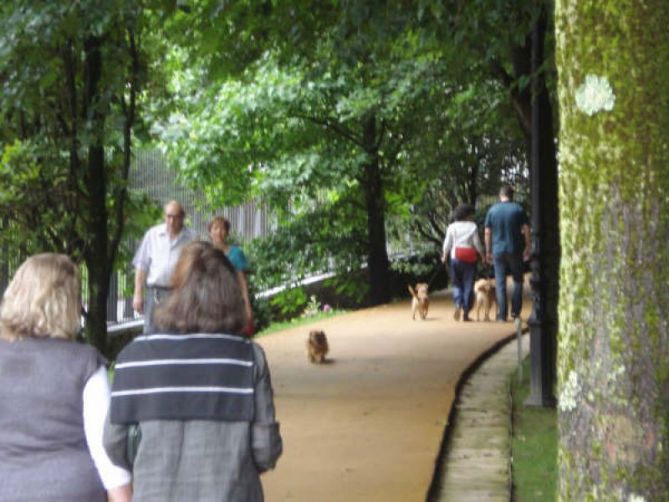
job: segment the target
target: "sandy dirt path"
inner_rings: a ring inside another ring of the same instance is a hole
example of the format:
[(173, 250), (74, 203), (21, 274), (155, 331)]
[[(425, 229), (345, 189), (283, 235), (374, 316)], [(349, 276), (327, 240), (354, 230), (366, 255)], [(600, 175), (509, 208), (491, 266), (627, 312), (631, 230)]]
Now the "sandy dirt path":
[[(267, 502), (286, 501), (313, 502), (338, 501), (424, 501), (431, 481), (440, 444), (454, 397), (455, 387), (462, 373), (481, 354), (514, 331), (512, 323), (455, 323), (450, 296), (442, 292), (431, 296), (432, 303), (427, 321), (412, 320), (408, 301), (355, 312), (259, 338), (269, 360), (275, 393), (276, 405), (284, 442), (284, 452), (275, 470), (262, 477)], [(330, 344), (330, 363), (314, 366), (306, 361), (305, 342), (308, 331), (313, 328), (324, 329)], [(530, 308), (524, 306), (523, 317), (527, 317)]]

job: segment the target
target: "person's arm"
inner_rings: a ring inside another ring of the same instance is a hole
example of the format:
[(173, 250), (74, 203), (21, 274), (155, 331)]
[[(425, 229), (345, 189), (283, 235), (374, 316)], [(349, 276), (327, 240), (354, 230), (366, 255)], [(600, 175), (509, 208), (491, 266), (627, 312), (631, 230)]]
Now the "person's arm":
[(108, 492), (108, 499), (115, 502), (130, 502), (131, 484), (132, 477), (129, 471), (114, 464), (107, 454), (103, 445), (103, 432), (109, 406), (110, 392), (106, 369), (102, 365), (89, 379), (86, 383), (82, 394), (84, 430), (88, 449), (105, 488)]
[(492, 265), (492, 232), (490, 227), (485, 227), (484, 232), (484, 238), (486, 254), (486, 262)]
[(481, 243), (478, 231), (477, 229), (476, 231), (473, 235), (472, 240), (474, 246), (479, 254), (481, 258), (482, 262), (485, 262), (486, 258), (484, 249)]
[(450, 225), (447, 229), (446, 234), (442, 248), (442, 255), (441, 257), (442, 263), (446, 263), (447, 261), (450, 250), (453, 245), (454, 239), (452, 228)]
[(253, 315), (248, 288), (247, 272), (249, 269), (249, 264), (243, 251), (240, 246), (231, 246), (228, 256), (237, 271), (238, 280), (244, 302), (246, 318), (246, 325), (243, 332), (247, 336), (252, 336), (254, 332), (254, 322)]
[(242, 271), (238, 271), (237, 273), (244, 302), (247, 320), (249, 324), (253, 322), (253, 314), (251, 306), (250, 299), (248, 291), (248, 284), (246, 276), (246, 273)]
[(132, 463), (128, 457), (128, 433), (129, 427), (125, 425), (111, 423), (109, 413), (105, 421), (103, 435), (103, 444), (106, 452), (112, 462), (116, 465), (131, 471), (133, 467)]
[(529, 261), (531, 254), (531, 229), (528, 224), (524, 224), (521, 228), (521, 232), (523, 233), (525, 241), (525, 247), (523, 253), (523, 257), (524, 261)]
[(144, 302), (143, 301), (145, 283), (151, 264), (151, 254), (152, 228), (144, 236), (136, 252), (132, 262), (135, 270), (135, 275), (133, 301), (133, 309), (140, 314), (143, 313)]
[(273, 469), (282, 452), (282, 440), (279, 430), (279, 424), (275, 418), (275, 411), (273, 399), (273, 392), (269, 370), (263, 350), (259, 345), (254, 344), (255, 363), (255, 390), (254, 394), (255, 404), (255, 416), (252, 424), (251, 435), (251, 442), (253, 459), (257, 469), (260, 473)]
[(141, 268), (136, 268), (135, 271), (134, 292), (133, 297), (133, 309), (140, 314), (143, 313), (143, 308), (144, 304), (143, 300), (144, 292), (144, 288), (147, 276), (146, 271)]

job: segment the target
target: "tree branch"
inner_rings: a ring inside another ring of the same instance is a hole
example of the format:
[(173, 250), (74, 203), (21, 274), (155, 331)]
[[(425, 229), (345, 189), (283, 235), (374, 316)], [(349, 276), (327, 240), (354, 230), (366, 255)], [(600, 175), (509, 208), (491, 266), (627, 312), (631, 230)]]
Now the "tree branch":
[(356, 137), (352, 132), (338, 124), (328, 119), (323, 119), (298, 113), (292, 114), (296, 118), (300, 118), (321, 126), (356, 144), (364, 149), (365, 147), (361, 140)]
[[(63, 52), (63, 60), (65, 73), (67, 102), (72, 126), (68, 128), (69, 146), (69, 185), (75, 188), (76, 192), (79, 196), (84, 196), (80, 186), (80, 160), (78, 154), (78, 125), (76, 75), (75, 59), (73, 56), (73, 42), (67, 39)], [(78, 201), (74, 209), (78, 214), (79, 206)], [(65, 118), (63, 122), (67, 122)]]
[(491, 63), (493, 72), (510, 93), (511, 101), (512, 106), (515, 112), (516, 117), (526, 138), (529, 138), (531, 134), (531, 97), (528, 91), (520, 91), (516, 81), (496, 60)]
[(128, 30), (128, 51), (130, 58), (130, 86), (128, 103), (126, 103), (124, 95), (121, 96), (121, 102), (125, 119), (123, 127), (123, 153), (122, 182), (116, 194), (115, 221), (115, 226), (109, 244), (109, 252), (110, 262), (113, 263), (122, 237), (125, 224), (125, 205), (128, 194), (127, 182), (131, 163), (132, 143), (132, 129), (134, 124), (136, 112), (136, 100), (140, 68), (139, 55), (134, 34), (131, 30)]

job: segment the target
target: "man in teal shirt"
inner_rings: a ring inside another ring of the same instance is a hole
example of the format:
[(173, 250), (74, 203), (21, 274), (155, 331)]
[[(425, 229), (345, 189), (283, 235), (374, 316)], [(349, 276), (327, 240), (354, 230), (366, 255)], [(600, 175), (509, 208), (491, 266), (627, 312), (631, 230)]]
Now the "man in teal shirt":
[(496, 284), (496, 296), (499, 310), (497, 316), (497, 321), (506, 321), (508, 313), (506, 285), (506, 276), (511, 273), (514, 284), (511, 302), (511, 317), (515, 319), (520, 316), (522, 304), (523, 278), (523, 262), (529, 260), (531, 248), (531, 235), (528, 218), (521, 206), (513, 201), (513, 188), (508, 185), (503, 185), (499, 192), (500, 202), (492, 206), (486, 215), (484, 235), (487, 262), (494, 265)]

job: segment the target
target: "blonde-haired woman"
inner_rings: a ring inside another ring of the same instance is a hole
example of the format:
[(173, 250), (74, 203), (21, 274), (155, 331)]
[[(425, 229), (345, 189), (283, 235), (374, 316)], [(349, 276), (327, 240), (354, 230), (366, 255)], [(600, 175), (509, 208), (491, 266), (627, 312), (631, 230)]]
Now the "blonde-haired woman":
[(0, 308), (0, 373), (2, 377), (0, 392), (0, 497), (3, 502), (32, 500), (47, 501), (130, 501), (130, 474), (125, 470), (113, 465), (103, 448), (102, 433), (109, 402), (109, 387), (102, 356), (92, 347), (73, 341), (80, 327), (80, 281), (76, 265), (65, 255), (46, 253), (28, 258), (19, 268), (4, 294)]

